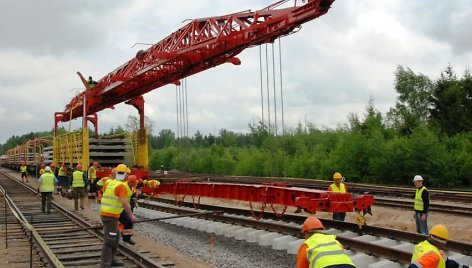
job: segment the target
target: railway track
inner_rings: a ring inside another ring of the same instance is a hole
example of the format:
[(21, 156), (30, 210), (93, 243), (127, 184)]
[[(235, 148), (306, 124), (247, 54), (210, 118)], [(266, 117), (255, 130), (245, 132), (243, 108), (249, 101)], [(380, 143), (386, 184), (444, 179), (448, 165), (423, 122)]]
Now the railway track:
[[(101, 251), (103, 241), (100, 223), (92, 222), (76, 213), (71, 212), (54, 202), (50, 214), (41, 212), (40, 207), (41, 200), (34, 194), (34, 190), (28, 185), (19, 182), (0, 172), (0, 187), (4, 206), (2, 212), (2, 218), (6, 227), (2, 234), (10, 245), (26, 249), (31, 248), (31, 254), (18, 254), (14, 260), (19, 263), (34, 263), (34, 267), (99, 267)], [(120, 262), (126, 267), (169, 267), (169, 263), (160, 263), (152, 258), (147, 254), (125, 244), (120, 243), (116, 258)]]
[[(201, 205), (201, 209), (205, 211), (225, 211), (223, 215), (203, 215), (196, 219), (188, 219), (170, 220), (166, 222), (194, 229), (226, 236), (231, 236), (239, 240), (248, 238), (252, 242), (257, 242), (263, 246), (271, 245), (274, 249), (285, 250), (289, 253), (294, 254), (303, 241), (300, 232), (300, 226), (307, 216), (287, 215), (280, 219), (273, 215), (267, 215), (269, 220), (253, 220), (248, 210), (209, 205)], [(425, 236), (407, 232), (366, 225), (360, 233), (356, 224), (329, 220), (321, 220), (326, 228), (326, 232), (337, 235), (338, 239), (346, 248), (358, 267), (401, 267), (410, 262), (412, 249), (416, 243), (425, 240)], [(465, 263), (472, 263), (472, 244), (450, 240), (446, 246), (449, 256)], [(188, 208), (179, 208), (169, 204), (174, 200), (157, 199), (159, 203), (144, 201), (140, 201), (140, 206), (149, 209), (162, 211), (171, 215), (195, 212)], [(184, 201), (183, 206), (192, 207), (192, 203)]]

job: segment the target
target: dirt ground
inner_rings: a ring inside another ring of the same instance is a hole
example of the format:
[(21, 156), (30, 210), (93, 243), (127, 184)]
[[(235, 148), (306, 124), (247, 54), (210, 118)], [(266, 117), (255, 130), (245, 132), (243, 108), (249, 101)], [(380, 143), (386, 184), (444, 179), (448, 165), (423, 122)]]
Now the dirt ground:
[[(177, 252), (172, 248), (162, 245), (138, 234), (134, 234), (133, 238), (137, 243), (136, 248), (145, 249), (151, 253), (151, 256), (160, 256), (160, 260), (174, 262), (176, 268), (183, 267), (208, 268), (213, 266), (203, 261), (191, 258)], [(367, 220), (369, 225), (379, 226), (413, 232), (416, 229), (412, 211), (399, 209), (373, 206), (372, 210), (373, 216), (368, 215)], [(447, 215), (439, 213), (431, 213), (428, 222), (430, 226), (441, 223), (447, 226), (449, 230), (451, 239), (465, 242), (472, 243), (472, 219), (453, 215)], [(99, 212), (96, 211), (95, 200), (86, 200), (85, 207), (87, 208), (78, 212), (93, 221), (100, 222)], [(201, 203), (214, 204), (231, 204), (237, 207), (249, 207), (246, 202), (237, 202), (225, 200), (218, 200), (206, 198), (202, 198)], [(54, 201), (55, 201), (68, 208), (73, 210), (73, 201), (56, 195)], [(354, 213), (348, 213), (345, 221), (354, 222), (356, 221)], [(320, 212), (316, 215), (321, 218), (331, 218), (331, 213)], [(4, 247), (0, 244), (0, 254), (8, 254)], [(37, 187), (37, 183), (35, 179), (30, 178), (30, 185)], [(288, 207), (287, 213), (293, 212), (296, 209)], [(0, 257), (0, 266), (5, 267), (2, 262)], [(11, 174), (17, 175), (13, 171)]]

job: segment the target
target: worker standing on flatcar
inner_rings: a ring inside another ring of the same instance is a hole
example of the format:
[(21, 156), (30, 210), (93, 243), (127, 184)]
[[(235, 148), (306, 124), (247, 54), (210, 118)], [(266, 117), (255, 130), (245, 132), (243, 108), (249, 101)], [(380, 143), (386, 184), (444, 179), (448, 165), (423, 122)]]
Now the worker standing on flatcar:
[(24, 162), (23, 162), (21, 166), (20, 167), (20, 171), (22, 182), (29, 182), (27, 173), (27, 167)]
[(97, 184), (96, 186), (97, 180), (97, 171), (99, 167), (99, 163), (98, 161), (94, 161), (92, 166), (89, 168), (88, 173), (88, 178), (90, 185), (88, 193), (88, 199), (94, 199), (96, 198), (97, 188)]
[(421, 242), (415, 246), (411, 261), (411, 263), (407, 268), (469, 268), (469, 266), (461, 264), (453, 260), (448, 258), (442, 249), (447, 242), (449, 238), (448, 229), (443, 225), (439, 224), (432, 227), (429, 233), (427, 240)]
[[(347, 193), (347, 189), (346, 185), (342, 182), (343, 178), (341, 174), (339, 172), (335, 172), (333, 176), (333, 181), (335, 182), (331, 184), (328, 189), (329, 192), (337, 193), (341, 193), (343, 194)], [(337, 212), (333, 213), (333, 220), (344, 221), (346, 216), (346, 212)]]
[(297, 253), (297, 268), (306, 268), (310, 267), (319, 268), (355, 268), (355, 266), (350, 258), (346, 253), (341, 243), (336, 240), (336, 236), (334, 235), (323, 234), (321, 231), (325, 228), (319, 219), (313, 216), (309, 216), (302, 225), (302, 232), (306, 240), (300, 247)]
[(72, 185), (74, 201), (74, 207), (76, 212), (78, 209), (79, 197), (80, 199), (80, 209), (84, 209), (85, 192), (87, 181), (82, 170), (82, 165), (78, 164), (75, 171), (73, 172), (72, 177)]
[(116, 175), (114, 180), (108, 180), (104, 187), (104, 192), (101, 203), (101, 218), (104, 228), (103, 232), (104, 238), (104, 242), (101, 253), (101, 267), (122, 266), (123, 264), (116, 262), (114, 259), (119, 241), (118, 221), (123, 211), (125, 212), (132, 222), (136, 222), (136, 218), (132, 212), (127, 198), (128, 194), (127, 188), (122, 182), (126, 177), (128, 169), (125, 164), (119, 164), (116, 169)]
[(57, 179), (52, 172), (50, 166), (46, 166), (45, 169), (45, 173), (41, 175), (38, 181), (40, 185), (39, 186), (38, 191), (41, 195), (41, 211), (44, 212), (50, 213), (51, 207), (52, 198), (52, 194), (54, 191), (54, 186), (58, 181)]

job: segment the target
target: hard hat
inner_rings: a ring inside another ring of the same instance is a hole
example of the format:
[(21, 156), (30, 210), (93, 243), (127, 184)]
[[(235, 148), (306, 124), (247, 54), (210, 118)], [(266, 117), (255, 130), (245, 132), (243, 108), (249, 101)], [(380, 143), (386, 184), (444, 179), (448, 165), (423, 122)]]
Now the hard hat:
[(439, 225), (435, 225), (430, 229), (429, 233), (432, 239), (440, 243), (446, 243), (449, 238), (448, 231), (446, 227), (444, 225), (438, 224)]
[(304, 222), (302, 228), (302, 233), (312, 230), (319, 229), (324, 229), (324, 227), (320, 220), (317, 218), (313, 216), (309, 216)]
[(415, 175), (417, 176), (414, 176), (413, 182), (418, 181), (423, 181), (423, 180), (422, 176), (419, 175)]
[(123, 180), (128, 172), (129, 169), (128, 168), (125, 164), (119, 164), (116, 168), (116, 173), (115, 178), (118, 180)]
[(52, 169), (48, 166), (45, 167), (45, 172), (50, 172), (51, 170)]
[(342, 175), (338, 172), (335, 172), (333, 176), (333, 179), (342, 179)]
[(99, 162), (98, 161), (94, 161), (93, 164), (94, 166), (98, 166), (99, 164)]
[(109, 173), (112, 174), (116, 174), (116, 168), (112, 168), (111, 172)]
[(78, 170), (82, 170), (82, 166), (79, 164), (77, 164), (76, 169)]
[(138, 180), (136, 176), (137, 175), (129, 175), (127, 179), (128, 182), (137, 182)]
[(147, 186), (147, 180), (143, 180), (142, 182), (144, 186)]
[(56, 166), (54, 162), (53, 161), (50, 165), (50, 167), (55, 167)]

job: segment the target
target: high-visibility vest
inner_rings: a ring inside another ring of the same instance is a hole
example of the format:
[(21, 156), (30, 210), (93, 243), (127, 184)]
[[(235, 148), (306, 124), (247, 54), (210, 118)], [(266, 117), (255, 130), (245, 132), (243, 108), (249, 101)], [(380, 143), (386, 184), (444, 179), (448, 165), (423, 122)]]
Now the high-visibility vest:
[(54, 190), (54, 181), (55, 177), (53, 174), (49, 173), (44, 173), (41, 177), (40, 192), (53, 192)]
[(338, 186), (334, 183), (329, 187), (331, 187), (331, 191), (333, 192), (344, 193), (342, 194), (346, 193), (346, 189), (344, 183), (340, 183), (340, 188), (338, 188)]
[(332, 235), (327, 235), (319, 233), (315, 233), (304, 242), (307, 246), (307, 258), (310, 264), (309, 267), (312, 268), (323, 268), (327, 266), (333, 265), (348, 264), (355, 266), (350, 258), (346, 253), (340, 243), (336, 240), (336, 236)]
[[(439, 258), (439, 262), (437, 266), (433, 268), (445, 268), (446, 266), (445, 260), (442, 255), (438, 248), (431, 244), (426, 240), (416, 245), (412, 256), (411, 263), (415, 264), (419, 267), (423, 267), (419, 262), (418, 261), (422, 256), (429, 253), (433, 253), (437, 254)], [(430, 268), (428, 267), (424, 267), (425, 268)]]
[(66, 168), (65, 167), (61, 167), (58, 172), (58, 176), (66, 176), (67, 174)]
[(422, 186), (421, 188), (416, 190), (414, 202), (414, 210), (420, 211), (424, 211), (424, 203), (422, 198), (422, 194), (426, 187)]
[(122, 184), (122, 182), (118, 180), (108, 180), (107, 182), (107, 186), (103, 195), (101, 202), (101, 211), (102, 213), (113, 214), (119, 217), (119, 216), (123, 210), (123, 206), (121, 202), (119, 197), (115, 195), (115, 188), (120, 185)]
[(105, 185), (109, 178), (108, 177), (104, 177), (102, 178), (97, 182), (97, 186), (102, 187)]
[(39, 174), (42, 175), (45, 173), (45, 169), (41, 168), (39, 171)]
[(124, 184), (127, 190), (127, 198), (129, 204), (130, 199), (133, 194), (133, 192), (128, 183), (127, 182), (125, 183)]
[(85, 183), (83, 177), (83, 173), (84, 172), (77, 170), (73, 172), (72, 187), (85, 187)]
[(27, 167), (25, 165), (21, 165), (23, 166), (20, 166), (20, 172), (27, 172)]
[(93, 166), (91, 167), (90, 168), (88, 172), (88, 175), (91, 182), (94, 182), (95, 181), (97, 177), (95, 168)]

